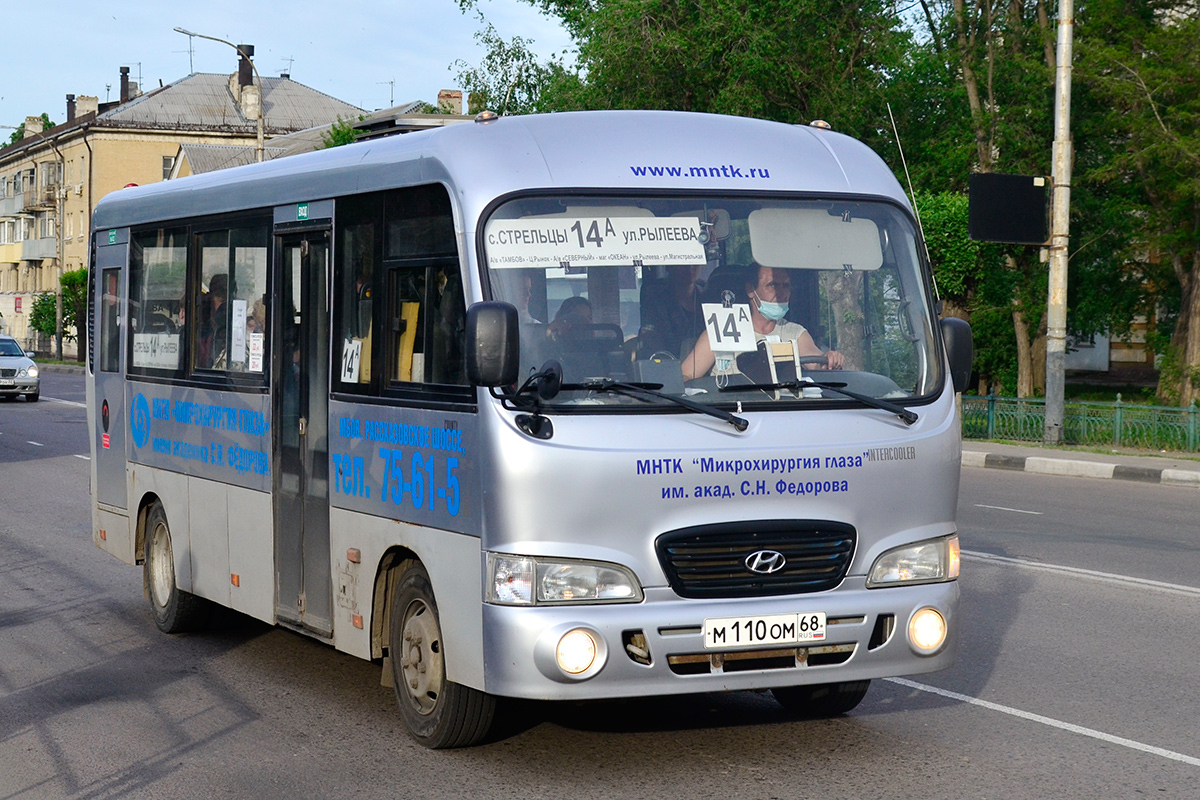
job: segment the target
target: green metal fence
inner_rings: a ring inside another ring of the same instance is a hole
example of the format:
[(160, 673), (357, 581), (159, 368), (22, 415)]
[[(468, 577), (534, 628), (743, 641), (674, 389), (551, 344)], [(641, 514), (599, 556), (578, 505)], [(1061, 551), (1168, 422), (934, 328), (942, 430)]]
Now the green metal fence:
[[(1194, 401), (1188, 408), (1152, 406), (1122, 402), (1119, 394), (1116, 402), (1067, 402), (1065, 408), (1063, 437), (1066, 444), (1125, 447), (1190, 452), (1200, 451), (1200, 411)], [(1044, 434), (1045, 400), (963, 395), (963, 437), (970, 439), (1002, 439), (1042, 442)]]

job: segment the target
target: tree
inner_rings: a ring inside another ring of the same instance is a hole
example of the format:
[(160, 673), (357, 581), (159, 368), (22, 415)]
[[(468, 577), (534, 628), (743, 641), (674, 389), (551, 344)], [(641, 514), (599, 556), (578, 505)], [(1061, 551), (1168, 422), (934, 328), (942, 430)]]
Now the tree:
[[(84, 361), (87, 345), (87, 288), (88, 280), (86, 268), (64, 272), (60, 280), (60, 285), (63, 296), (63, 329), (68, 338), (76, 338), (78, 342), (77, 357), (79, 361)], [(72, 328), (77, 332), (72, 337), (69, 332)]]
[[(878, 139), (886, 113), (882, 84), (887, 71), (897, 69), (911, 40), (889, 0), (789, 0), (528, 0), (532, 4), (561, 20), (577, 44), (577, 62), (570, 69), (557, 60), (543, 65), (535, 105), (540, 110), (651, 108), (733, 114), (797, 123), (826, 118), (838, 129), (863, 138)], [(502, 64), (529, 63), (523, 54), (508, 54), (486, 31), (483, 39)], [(492, 75), (490, 86), (502, 85), (503, 73), (489, 70), (487, 60), (481, 70)], [(464, 9), (474, 8), (477, 0), (458, 0)]]
[[(21, 122), (12, 133), (7, 141), (7, 145), (15, 144), (21, 141), (25, 138), (25, 123)], [(48, 115), (44, 111), (40, 116), (43, 131), (55, 127), (55, 123), (51, 121)]]
[(939, 295), (943, 302), (945, 315), (971, 320), (975, 348), (974, 371), (979, 377), (979, 392), (984, 395), (990, 390), (1002, 393), (1016, 389), (1018, 373), (1018, 352), (1016, 336), (1011, 321), (1011, 301), (1019, 275), (1009, 268), (1003, 246), (976, 242), (968, 237), (968, 197), (959, 191), (933, 194), (918, 194), (916, 199)]
[(473, 67), (460, 59), (453, 65), (459, 69), (457, 79), (468, 95), (468, 113), (474, 114), (487, 109), (502, 115), (536, 113), (543, 110), (541, 100), (547, 85), (564, 71), (562, 64), (554, 59), (543, 64), (529, 48), (534, 42), (518, 36), (506, 41), (480, 13), (478, 19), (486, 25), (473, 37), (488, 50), (481, 65)]
[(343, 120), (339, 115), (327, 132), (321, 133), (322, 150), (356, 142), (357, 135), (353, 126), (355, 122), (360, 121), (366, 117), (361, 115), (356, 119)]
[(1087, 47), (1081, 47), (1080, 79), (1096, 100), (1096, 140), (1109, 158), (1090, 162), (1087, 177), (1099, 190), (1110, 191), (1123, 202), (1126, 239), (1133, 272), (1162, 311), (1159, 324), (1172, 332), (1157, 342), (1163, 361), (1158, 390), (1160, 401), (1187, 404), (1200, 397), (1200, 47), (1200, 9), (1195, 4), (1154, 0), (1093, 0), (1088, 6), (1093, 22), (1081, 25)]
[(55, 335), (57, 330), (57, 305), (56, 296), (52, 291), (35, 295), (29, 317), (29, 326), (39, 333), (51, 337)]

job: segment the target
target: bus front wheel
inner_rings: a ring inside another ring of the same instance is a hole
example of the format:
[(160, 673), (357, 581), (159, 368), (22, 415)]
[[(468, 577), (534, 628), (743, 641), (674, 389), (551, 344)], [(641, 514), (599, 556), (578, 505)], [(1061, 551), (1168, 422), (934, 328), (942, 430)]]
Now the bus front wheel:
[(147, 515), (144, 540), (144, 581), (152, 612), (157, 627), (165, 633), (176, 633), (200, 628), (208, 618), (210, 608), (206, 600), (177, 588), (170, 531), (165, 512), (160, 502), (155, 502), (150, 508)]
[(390, 616), (389, 661), (401, 716), (411, 735), (422, 745), (434, 749), (465, 747), (478, 743), (488, 732), (495, 714), (495, 698), (477, 690), (447, 680), (443, 645), (437, 607), (428, 573), (420, 564), (413, 563), (405, 570), (398, 581)]
[(846, 713), (855, 708), (865, 696), (870, 684), (869, 680), (777, 688), (771, 690), (778, 702), (788, 711), (799, 716), (814, 718), (831, 717)]

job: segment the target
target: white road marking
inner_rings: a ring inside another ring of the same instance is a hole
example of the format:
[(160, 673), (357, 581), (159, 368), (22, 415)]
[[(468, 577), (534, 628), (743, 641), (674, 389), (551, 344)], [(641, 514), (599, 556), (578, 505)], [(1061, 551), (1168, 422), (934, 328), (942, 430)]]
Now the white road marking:
[(39, 447), (43, 447), (45, 445), (44, 444), (34, 441), (27, 441), (27, 445), (28, 444)]
[(975, 504), (975, 507), (999, 510), (1032, 515), (1043, 515), (1044, 512), (1040, 512), (1004, 507), (981, 504)]
[(82, 408), (86, 408), (86, 404), (79, 402), (56, 398), (43, 396), (41, 399), (45, 401), (77, 407)]
[(1200, 588), (1145, 579), (1061, 565), (1049, 564), (973, 551), (962, 551), (961, 556), (966, 560), (998, 563), (1028, 569), (1064, 574), (1116, 585), (1149, 589), (1171, 594), (1200, 598)]
[(902, 678), (887, 678), (883, 680), (912, 689), (933, 694), (984, 708), (1120, 746), (1169, 759), (1194, 766), (1200, 766), (1200, 758), (1194, 757), (1076, 725), (1052, 718), (968, 696)]
[(89, 461), (91, 460), (90, 456), (86, 455), (78, 454), (74, 454), (74, 457)]

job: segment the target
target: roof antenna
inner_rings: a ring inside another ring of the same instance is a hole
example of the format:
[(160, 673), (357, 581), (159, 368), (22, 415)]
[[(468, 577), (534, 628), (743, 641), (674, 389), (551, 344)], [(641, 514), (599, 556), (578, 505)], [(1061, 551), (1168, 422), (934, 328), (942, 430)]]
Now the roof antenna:
[(916, 201), (910, 174), (907, 165), (891, 106), (889, 101), (887, 105), (889, 116), (908, 185), (909, 197), (913, 207), (926, 256), (927, 261), (932, 269), (930, 273), (934, 291), (935, 299), (940, 309), (941, 301), (940, 294), (932, 268), (932, 263), (918, 205)]

